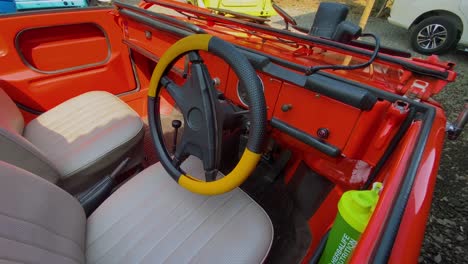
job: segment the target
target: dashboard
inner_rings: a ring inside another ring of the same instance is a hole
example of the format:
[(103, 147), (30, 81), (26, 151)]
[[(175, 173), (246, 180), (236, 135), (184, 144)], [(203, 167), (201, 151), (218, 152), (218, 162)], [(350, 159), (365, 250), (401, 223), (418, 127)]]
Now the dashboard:
[[(308, 76), (300, 73), (298, 66), (260, 52), (239, 47), (240, 51), (245, 55), (256, 71), (263, 86), (266, 101), (269, 135), (277, 140), (280, 144), (292, 150), (295, 155), (315, 171), (342, 186), (350, 188), (358, 188), (362, 186), (385, 152), (391, 140), (395, 135), (407, 112), (403, 111), (392, 111), (396, 106), (388, 101), (379, 99), (363, 85), (326, 72), (321, 72)], [(129, 19), (127, 26), (126, 37), (123, 42), (133, 53), (137, 53), (156, 63), (165, 51), (177, 38), (170, 35), (160, 35), (156, 38), (145, 37), (159, 32)], [(211, 54), (200, 52), (212, 78), (219, 79), (218, 89), (233, 103), (242, 108), (248, 108), (248, 103), (243, 87), (239, 87), (238, 78), (232, 69), (220, 59)], [(179, 72), (184, 70), (184, 62), (180, 61), (175, 65)], [(153, 71), (151, 66), (147, 72)]]

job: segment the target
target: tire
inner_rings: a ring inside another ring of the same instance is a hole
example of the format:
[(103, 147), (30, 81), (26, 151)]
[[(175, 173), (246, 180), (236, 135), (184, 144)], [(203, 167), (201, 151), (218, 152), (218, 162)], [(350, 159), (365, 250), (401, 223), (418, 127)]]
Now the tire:
[(416, 52), (427, 55), (434, 54), (441, 54), (448, 51), (456, 45), (458, 41), (458, 31), (456, 22), (451, 18), (447, 16), (433, 16), (425, 19), (410, 29), (410, 43), (412, 47)]

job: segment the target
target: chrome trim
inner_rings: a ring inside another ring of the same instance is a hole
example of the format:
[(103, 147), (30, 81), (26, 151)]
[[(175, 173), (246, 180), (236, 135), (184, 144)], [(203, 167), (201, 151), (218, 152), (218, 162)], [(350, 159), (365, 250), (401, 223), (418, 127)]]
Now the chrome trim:
[[(248, 104), (242, 99), (242, 95), (241, 97), (239, 93), (240, 88), (240, 84), (239, 80), (237, 81), (236, 90), (237, 96), (239, 100), (242, 104), (243, 106), (248, 107)], [(257, 76), (260, 81), (262, 88), (264, 94), (265, 89), (263, 81), (261, 77), (257, 74)]]

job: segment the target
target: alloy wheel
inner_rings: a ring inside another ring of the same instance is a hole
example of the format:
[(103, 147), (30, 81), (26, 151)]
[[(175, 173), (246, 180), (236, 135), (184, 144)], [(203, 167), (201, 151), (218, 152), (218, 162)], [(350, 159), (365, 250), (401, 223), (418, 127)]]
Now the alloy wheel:
[(424, 49), (428, 49), (430, 50), (435, 49), (443, 45), (447, 39), (448, 33), (447, 29), (442, 25), (440, 24), (431, 24), (419, 30), (417, 37), (417, 42), (420, 47)]

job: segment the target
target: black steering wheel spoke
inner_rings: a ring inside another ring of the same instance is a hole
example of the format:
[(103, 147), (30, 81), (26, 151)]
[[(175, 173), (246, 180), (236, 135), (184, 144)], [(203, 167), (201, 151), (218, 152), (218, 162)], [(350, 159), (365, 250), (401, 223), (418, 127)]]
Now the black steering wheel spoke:
[(218, 174), (218, 170), (216, 169), (212, 169), (214, 170), (205, 170), (205, 180), (206, 182), (210, 182), (215, 181)]
[(192, 155), (198, 157), (202, 161), (204, 170), (209, 171), (217, 170), (219, 164), (220, 158), (220, 152), (217, 151), (222, 148), (216, 142), (220, 137), (219, 133), (215, 133), (215, 138), (209, 138), (207, 131), (194, 130), (189, 128), (184, 130), (184, 132), (180, 141), (177, 145), (176, 150), (174, 154), (174, 161), (180, 164), (182, 162), (189, 156)]
[(172, 163), (175, 167), (180, 168), (180, 166), (188, 157), (192, 155), (198, 157), (202, 162), (203, 168), (205, 172), (205, 180), (208, 182), (216, 180), (216, 176), (218, 175), (218, 165), (219, 159), (217, 159), (219, 156), (215, 149), (210, 149), (204, 145), (196, 142), (192, 139), (198, 135), (191, 135), (189, 131), (188, 134), (183, 134), (181, 141), (176, 149), (173, 159)]
[(167, 91), (174, 100), (179, 108), (181, 109), (183, 115), (185, 111), (184, 111), (183, 107), (187, 106), (188, 104), (187, 100), (188, 100), (187, 96), (184, 93), (183, 87), (180, 86), (173, 81), (173, 80), (166, 76), (165, 76), (161, 78), (161, 82), (160, 82), (162, 87), (166, 88)]
[(185, 154), (184, 152), (175, 150), (177, 151), (173, 154), (172, 164), (173, 166), (179, 169), (180, 169), (180, 165), (189, 157), (189, 154)]
[[(205, 162), (206, 158), (201, 158), (202, 163), (205, 174), (205, 181), (208, 182), (215, 181), (219, 170), (214, 166), (212, 162), (210, 166), (209, 162)], [(188, 154), (187, 151), (182, 150), (177, 152), (173, 155), (172, 165), (178, 169), (183, 172), (184, 171), (180, 168), (181, 164), (192, 154)], [(199, 153), (203, 153), (203, 151), (199, 149), (194, 151), (192, 147), (192, 151), (188, 151), (193, 153), (193, 151), (198, 153), (201, 155), (193, 155), (196, 156), (206, 157), (208, 155), (201, 154)], [(185, 150), (185, 147), (181, 148)]]
[(187, 54), (189, 65), (189, 69), (184, 84), (180, 86), (167, 76), (162, 77), (160, 83), (169, 93), (181, 111), (185, 121), (184, 131), (180, 140), (177, 144), (173, 162), (174, 166), (179, 165), (187, 156), (192, 155), (201, 159), (207, 176), (207, 180), (212, 180), (211, 174), (217, 175), (217, 168), (220, 161), (222, 129), (222, 116), (219, 112), (219, 108), (217, 94), (207, 67), (200, 56), (197, 52), (192, 51)]

